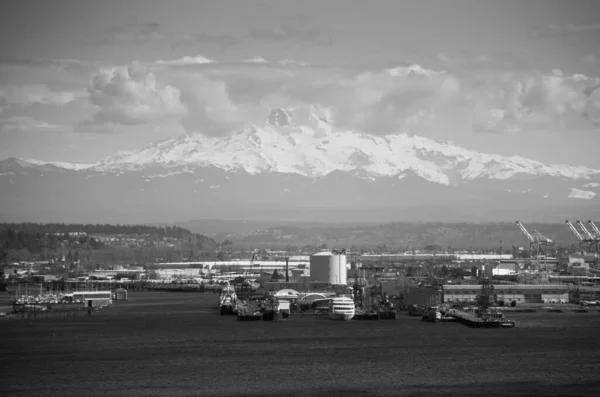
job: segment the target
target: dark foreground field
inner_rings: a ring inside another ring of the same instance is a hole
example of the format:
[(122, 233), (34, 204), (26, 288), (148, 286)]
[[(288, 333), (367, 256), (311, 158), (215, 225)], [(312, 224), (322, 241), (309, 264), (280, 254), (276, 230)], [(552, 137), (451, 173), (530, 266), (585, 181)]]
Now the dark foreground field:
[(518, 325), (516, 329), (472, 329), (456, 323), (426, 323), (402, 313), (397, 321), (336, 322), (313, 316), (299, 315), (282, 322), (237, 322), (234, 317), (219, 317), (215, 307), (217, 297), (212, 293), (130, 293), (128, 301), (118, 301), (102, 313), (95, 313), (90, 317), (62, 317), (32, 320), (0, 319), (0, 377), (3, 381), (1, 395), (28, 396), (287, 396), (502, 396), (600, 396), (600, 313), (594, 308), (588, 313), (510, 313)]

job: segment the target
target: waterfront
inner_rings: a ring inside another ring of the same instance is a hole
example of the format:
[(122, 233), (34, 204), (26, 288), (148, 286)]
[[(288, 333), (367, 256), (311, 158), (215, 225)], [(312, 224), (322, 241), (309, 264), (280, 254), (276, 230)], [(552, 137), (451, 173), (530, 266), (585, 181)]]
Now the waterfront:
[(428, 323), (400, 312), (396, 321), (361, 322), (335, 322), (319, 316), (295, 315), (282, 322), (237, 322), (234, 316), (219, 316), (216, 297), (213, 293), (132, 292), (127, 301), (117, 301), (108, 308), (89, 317), (2, 320), (0, 324), (0, 356), (5, 393), (16, 396), (75, 395), (151, 396), (155, 395), (200, 396), (261, 396), (285, 394), (289, 396), (380, 396), (389, 395), (456, 396), (589, 395), (599, 394), (600, 342), (597, 337), (600, 314), (595, 308), (586, 313), (510, 313), (518, 327), (513, 329), (473, 329), (453, 323)]

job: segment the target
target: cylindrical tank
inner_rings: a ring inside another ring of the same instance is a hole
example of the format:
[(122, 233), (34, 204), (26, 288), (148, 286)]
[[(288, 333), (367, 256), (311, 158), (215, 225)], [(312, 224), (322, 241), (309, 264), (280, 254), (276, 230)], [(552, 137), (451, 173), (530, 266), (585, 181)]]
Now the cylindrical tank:
[(325, 282), (331, 284), (346, 284), (347, 280), (347, 266), (346, 255), (342, 254), (335, 254), (331, 252), (320, 252), (310, 256), (310, 277), (311, 281), (320, 282)]

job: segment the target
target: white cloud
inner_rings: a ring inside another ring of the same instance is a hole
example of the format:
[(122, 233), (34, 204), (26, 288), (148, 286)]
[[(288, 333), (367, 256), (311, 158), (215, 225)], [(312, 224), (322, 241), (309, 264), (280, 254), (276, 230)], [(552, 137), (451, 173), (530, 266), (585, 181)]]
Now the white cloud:
[(93, 122), (99, 124), (110, 122), (133, 125), (146, 123), (158, 120), (182, 118), (188, 111), (181, 101), (181, 90), (170, 85), (161, 86), (156, 80), (156, 76), (139, 63), (134, 63), (130, 66), (104, 70), (92, 80), (88, 88), (91, 103), (99, 107), (99, 111), (95, 114)]
[[(446, 128), (449, 123), (464, 129), (503, 134), (525, 133), (529, 131), (568, 130), (573, 126), (587, 128), (600, 121), (600, 96), (600, 92), (594, 92), (600, 80), (579, 74), (568, 76), (559, 70), (543, 73), (480, 71), (458, 76), (448, 71), (434, 70), (418, 65), (409, 65), (366, 72), (329, 67), (279, 68), (275, 65), (259, 69), (242, 65), (223, 67), (216, 65), (195, 75), (189, 80), (220, 87), (210, 106), (213, 110), (212, 124), (223, 120), (231, 129), (233, 118), (238, 128), (257, 121), (258, 114), (264, 120), (270, 109), (280, 107), (294, 107), (311, 104), (320, 104), (331, 108), (338, 127), (355, 129), (376, 134), (399, 132), (411, 132), (420, 133), (429, 128)], [(218, 102), (222, 112), (215, 111)]]
[(284, 60), (280, 60), (278, 63), (285, 66), (286, 65), (287, 65), (308, 66), (309, 64), (307, 62), (291, 60), (289, 59), (282, 59)]
[(198, 55), (193, 57), (185, 56), (179, 59), (173, 60), (159, 60), (155, 62), (158, 64), (177, 66), (198, 65), (216, 63), (216, 61), (206, 58), (202, 56)]
[(476, 128), (481, 131), (503, 133), (514, 133), (527, 130), (538, 130), (562, 128), (567, 129), (573, 122), (578, 123), (586, 110), (594, 118), (596, 113), (590, 107), (591, 103), (583, 89), (597, 85), (599, 80), (580, 75), (564, 76), (560, 70), (553, 70), (551, 74), (534, 73), (530, 74), (503, 74), (495, 76), (489, 75), (482, 80), (481, 85), (473, 90), (473, 98), (477, 104), (474, 114)]
[(259, 56), (258, 56), (248, 59), (246, 59), (242, 62), (247, 63), (264, 64), (269, 62), (264, 58)]
[(571, 191), (568, 196), (570, 198), (582, 199), (586, 199), (588, 200), (592, 199), (596, 196), (595, 192), (578, 189), (572, 188), (571, 187)]
[(16, 86), (10, 86), (0, 87), (0, 97), (4, 97), (7, 102), (10, 103), (25, 105), (39, 104), (61, 106), (65, 105), (87, 95), (84, 91), (77, 92), (61, 91), (51, 91), (48, 86), (44, 84), (23, 84)]
[[(272, 108), (300, 107), (317, 104), (331, 109), (335, 127), (379, 134), (402, 132), (425, 134), (429, 131), (452, 128), (460, 130), (502, 134), (512, 134), (561, 129), (567, 132), (572, 126), (590, 128), (600, 120), (600, 92), (593, 92), (600, 80), (579, 74), (569, 76), (559, 70), (543, 73), (510, 72), (482, 70), (457, 75), (448, 70), (436, 70), (415, 64), (368, 71), (330, 66), (311, 65), (287, 60), (270, 63), (260, 56), (235, 63), (208, 63), (202, 68), (171, 68), (155, 67), (150, 71), (139, 64), (106, 70), (95, 77), (89, 87), (90, 102), (101, 108), (94, 118), (95, 124), (111, 122), (131, 125), (166, 119), (178, 121), (189, 131), (211, 134), (232, 134), (252, 124), (263, 122)], [(301, 64), (305, 67), (286, 67)]]
[(588, 188), (600, 187), (600, 183), (592, 182), (591, 183), (587, 183), (581, 187)]

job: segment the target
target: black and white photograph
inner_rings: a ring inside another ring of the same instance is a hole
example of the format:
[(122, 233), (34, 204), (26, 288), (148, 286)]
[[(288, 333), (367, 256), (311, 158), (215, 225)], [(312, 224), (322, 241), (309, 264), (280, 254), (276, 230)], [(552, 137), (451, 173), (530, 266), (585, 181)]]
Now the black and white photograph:
[(598, 396), (600, 385), (600, 0), (3, 0), (0, 5), (0, 395), (20, 397), (171, 396), (229, 397), (506, 396)]

